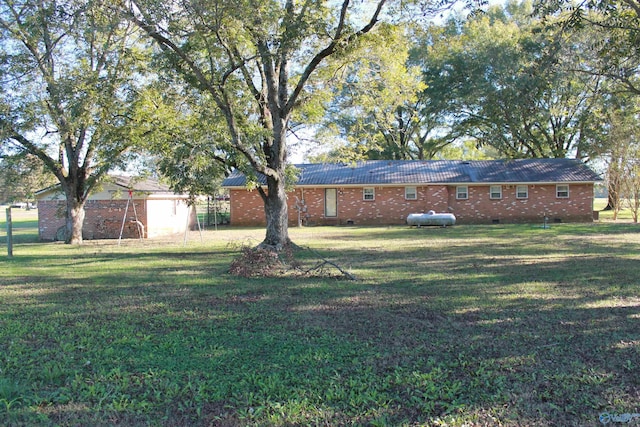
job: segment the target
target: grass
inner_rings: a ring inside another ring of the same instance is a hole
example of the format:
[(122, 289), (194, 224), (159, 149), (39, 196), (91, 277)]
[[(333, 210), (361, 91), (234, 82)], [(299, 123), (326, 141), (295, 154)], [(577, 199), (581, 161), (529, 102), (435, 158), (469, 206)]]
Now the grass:
[[(598, 198), (594, 200), (594, 209), (599, 211), (599, 220), (601, 221), (608, 222), (613, 221), (613, 211), (606, 211), (602, 210), (607, 206), (607, 198)], [(631, 210), (627, 206), (625, 201), (623, 201), (623, 208), (619, 210), (618, 216), (616, 221), (621, 222), (629, 222), (633, 220), (633, 216)]]
[[(547, 230), (538, 225), (457, 226), (451, 228), (357, 227), (322, 227), (290, 229), (293, 240), (322, 254), (359, 278), (355, 282), (332, 277), (238, 279), (226, 273), (241, 244), (258, 243), (264, 235), (261, 229), (224, 229), (191, 234), (185, 246), (182, 239), (141, 242), (137, 240), (89, 242), (80, 247), (38, 242), (32, 219), (14, 217), (14, 234), (21, 236), (11, 259), (0, 255), (0, 419), (6, 425), (160, 425), (231, 426), (352, 425), (385, 426), (416, 425), (597, 426), (600, 413), (640, 413), (640, 227), (629, 223), (554, 224)], [(311, 264), (314, 255), (305, 251), (300, 258)]]
[[(37, 210), (28, 210), (13, 208), (11, 209), (12, 223), (12, 233), (14, 245), (15, 244), (30, 242), (37, 242), (38, 238), (38, 233), (37, 229), (38, 225)], [(4, 253), (6, 254), (6, 235), (7, 231), (6, 222), (6, 214), (7, 206), (0, 206), (0, 243), (5, 249)]]

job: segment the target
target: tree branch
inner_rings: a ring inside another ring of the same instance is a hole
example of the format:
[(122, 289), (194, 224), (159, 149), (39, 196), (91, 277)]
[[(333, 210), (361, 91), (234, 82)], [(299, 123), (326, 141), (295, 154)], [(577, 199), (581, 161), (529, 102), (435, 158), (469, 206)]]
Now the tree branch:
[[(323, 60), (333, 54), (341, 41), (343, 31), (345, 24), (347, 11), (349, 4), (349, 0), (344, 0), (342, 4), (340, 15), (336, 31), (331, 43), (316, 55), (310, 62), (304, 70), (298, 82), (285, 107), (285, 113), (291, 111), (307, 82), (315, 70)], [(379, 0), (375, 11), (367, 24), (354, 34), (350, 36), (345, 40), (345, 44), (349, 44), (363, 35), (369, 32), (375, 25), (381, 12), (387, 0)]]
[(28, 152), (39, 158), (52, 173), (62, 182), (65, 178), (62, 170), (62, 166), (56, 162), (43, 150), (22, 135), (15, 131), (7, 121), (1, 118), (0, 119), (0, 129), (7, 131), (7, 138), (14, 140), (24, 149)]
[[(155, 23), (146, 22), (136, 16), (132, 10), (124, 10), (125, 16), (140, 28), (149, 36), (156, 41), (162, 50), (170, 52), (179, 57), (193, 77), (195, 77), (199, 84), (215, 97), (217, 96), (216, 91), (211, 83), (202, 72), (200, 68), (195, 63), (184, 51), (172, 41), (160, 33)], [(130, 2), (140, 11), (142, 10), (134, 1)], [(187, 72), (184, 67), (177, 64), (183, 73)]]
[(634, 2), (634, 0), (623, 0), (623, 2), (630, 6), (635, 12), (637, 17), (640, 17), (640, 2)]

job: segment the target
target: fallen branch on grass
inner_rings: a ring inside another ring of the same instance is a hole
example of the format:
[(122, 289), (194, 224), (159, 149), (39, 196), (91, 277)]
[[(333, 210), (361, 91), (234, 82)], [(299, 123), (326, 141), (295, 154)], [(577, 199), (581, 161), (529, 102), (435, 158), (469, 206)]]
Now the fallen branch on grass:
[(319, 263), (319, 264), (305, 271), (304, 274), (308, 274), (313, 271), (321, 270), (326, 264), (332, 266), (338, 270), (342, 275), (346, 277), (350, 280), (357, 280), (357, 278), (353, 275), (342, 268), (337, 264), (324, 258), (321, 254), (314, 250), (307, 247), (303, 248), (311, 252), (323, 261)]
[(305, 271), (304, 274), (309, 274), (310, 272), (315, 271), (320, 269), (327, 264), (332, 266), (342, 273), (344, 276), (351, 280), (357, 280), (357, 278), (350, 273), (342, 269), (340, 266), (333, 262), (323, 259), (323, 261), (317, 265)]
[[(328, 260), (316, 251), (306, 247), (302, 247), (291, 245), (286, 246), (282, 251), (278, 252), (273, 251), (260, 246), (254, 247), (244, 245), (240, 247), (241, 251), (240, 255), (232, 261), (229, 272), (234, 275), (245, 277), (281, 277), (306, 276), (315, 271), (322, 271), (325, 266), (330, 266), (338, 270), (342, 275), (350, 280), (358, 280), (355, 276), (348, 272), (335, 262)], [(302, 250), (308, 250), (319, 259), (315, 266), (303, 271), (301, 262), (295, 259), (295, 253)]]

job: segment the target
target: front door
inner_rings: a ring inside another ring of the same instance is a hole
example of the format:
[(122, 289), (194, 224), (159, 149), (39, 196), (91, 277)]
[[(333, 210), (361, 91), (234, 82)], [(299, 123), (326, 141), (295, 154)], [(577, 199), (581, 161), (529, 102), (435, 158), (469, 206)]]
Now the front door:
[(325, 217), (337, 217), (337, 189), (333, 188), (326, 188), (325, 191)]

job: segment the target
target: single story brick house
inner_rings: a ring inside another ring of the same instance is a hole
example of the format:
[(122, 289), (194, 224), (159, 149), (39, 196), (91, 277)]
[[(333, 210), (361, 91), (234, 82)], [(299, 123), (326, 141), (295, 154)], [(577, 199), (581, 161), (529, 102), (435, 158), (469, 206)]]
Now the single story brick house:
[[(195, 223), (195, 211), (188, 205), (188, 196), (174, 193), (165, 185), (150, 179), (141, 180), (122, 176), (111, 176), (109, 182), (104, 183), (90, 196), (85, 205), (85, 218), (83, 226), (83, 238), (88, 240), (95, 239), (118, 239), (122, 228), (122, 238), (151, 238), (184, 232), (187, 227), (191, 228)], [(59, 184), (42, 190), (36, 193), (38, 204), (38, 224), (40, 240), (63, 240), (61, 232), (65, 224), (66, 201)]]
[[(572, 159), (519, 159), (513, 160), (465, 161), (392, 161), (380, 160), (359, 162), (355, 164), (298, 164), (299, 180), (288, 194), (289, 224), (328, 225), (382, 225), (405, 224), (408, 214), (432, 211), (454, 213), (458, 224), (505, 223), (542, 223), (547, 216), (549, 222), (593, 222), (594, 183), (602, 179), (581, 161)], [(264, 204), (257, 191), (247, 190), (245, 177), (236, 170), (222, 184), (230, 193), (230, 223), (237, 226), (257, 226), (265, 224)]]

